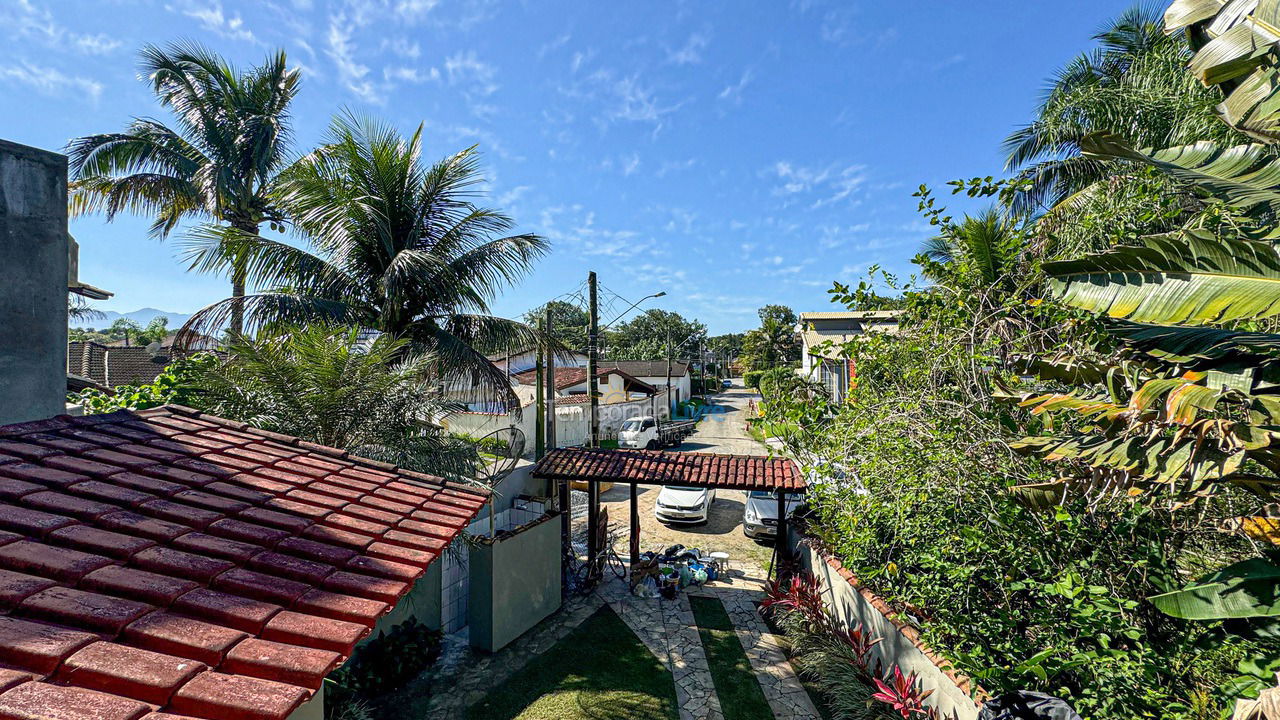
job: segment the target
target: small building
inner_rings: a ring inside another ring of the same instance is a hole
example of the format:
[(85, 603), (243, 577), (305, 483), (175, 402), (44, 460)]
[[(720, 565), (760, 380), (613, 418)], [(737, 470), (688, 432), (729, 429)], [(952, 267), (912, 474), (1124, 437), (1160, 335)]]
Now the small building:
[(412, 618), (439, 628), (441, 591), (438, 558), (489, 500), (486, 492), (176, 406), (157, 409), (73, 418), (66, 416), (0, 427), (0, 671), (0, 717), (52, 717), (138, 720), (153, 710), (207, 720), (323, 718), (323, 682), (365, 638)]
[(853, 361), (843, 357), (842, 345), (870, 332), (897, 332), (900, 310), (861, 311), (806, 312), (800, 314), (797, 329), (802, 341), (802, 357), (801, 374), (825, 385), (834, 401), (843, 402), (855, 373)]
[[(488, 358), (497, 368), (506, 370), (511, 375), (522, 373), (536, 368), (539, 352), (538, 348), (525, 348), (517, 351), (489, 355)], [(564, 354), (558, 354), (556, 358), (556, 365), (562, 367), (581, 367), (585, 368), (588, 364), (588, 355), (578, 351), (571, 351)]]
[[(616, 368), (600, 367), (597, 371), (597, 390), (600, 395), (600, 404), (603, 405), (633, 401), (652, 397), (658, 393), (658, 388)], [(587, 367), (555, 367), (555, 392), (557, 397), (569, 402), (587, 402), (589, 387)], [(537, 370), (529, 370), (513, 375), (513, 381), (524, 387), (534, 387), (536, 383)]]
[(672, 360), (669, 365), (667, 360), (644, 361), (600, 361), (597, 367), (616, 369), (628, 374), (639, 380), (661, 389), (669, 389), (669, 401), (675, 405), (690, 400), (692, 393), (692, 381), (689, 361), (681, 360)]

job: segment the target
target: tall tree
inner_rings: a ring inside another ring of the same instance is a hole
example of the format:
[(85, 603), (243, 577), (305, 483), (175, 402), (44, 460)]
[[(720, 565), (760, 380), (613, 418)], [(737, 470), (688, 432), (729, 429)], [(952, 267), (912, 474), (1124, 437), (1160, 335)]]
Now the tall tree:
[[(141, 68), (159, 104), (174, 114), (174, 128), (150, 118), (136, 118), (121, 132), (92, 135), (72, 140), (67, 147), (71, 175), (70, 202), (72, 213), (104, 211), (109, 221), (123, 210), (154, 216), (151, 232), (160, 238), (168, 235), (185, 219), (199, 219), (222, 224), (253, 236), (264, 222), (278, 225), (284, 218), (272, 196), (279, 174), (288, 164), (291, 136), (289, 108), (299, 86), (298, 70), (289, 70), (283, 50), (268, 56), (262, 65), (241, 70), (196, 43), (176, 43), (163, 48), (148, 44), (141, 52)], [(247, 276), (246, 259), (233, 256), (227, 266), (232, 282), (232, 298), (244, 297)], [(243, 331), (243, 306), (238, 302), (231, 307), (230, 328), (234, 334)]]
[(545, 318), (547, 309), (551, 311), (551, 326), (547, 330), (548, 335), (558, 341), (567, 349), (582, 352), (586, 352), (589, 321), (589, 313), (579, 306), (562, 300), (553, 300), (540, 307), (526, 312), (522, 317), (523, 323), (535, 328)]
[[(405, 338), (416, 352), (432, 354), (436, 377), (468, 384), (481, 398), (515, 402), (508, 378), (483, 354), (486, 348), (535, 345), (542, 337), (523, 323), (488, 315), (489, 301), (501, 290), (524, 275), (549, 247), (544, 239), (534, 234), (503, 235), (515, 225), (505, 213), (473, 204), (482, 179), (474, 146), (428, 166), (421, 158), (421, 125), (408, 139), (387, 124), (343, 114), (333, 120), (326, 144), (297, 162), (280, 180), (280, 201), (309, 250), (244, 232), (208, 227), (195, 233), (188, 253), (195, 269), (218, 272), (242, 257), (249, 275), (262, 290), (243, 299), (246, 328), (315, 322), (360, 326)], [(200, 310), (185, 326), (182, 334), (201, 333), (224, 322), (236, 303), (233, 297)]]
[(610, 359), (653, 360), (666, 359), (669, 343), (677, 357), (696, 354), (699, 338), (705, 338), (706, 326), (697, 320), (689, 320), (675, 312), (656, 309), (650, 309), (606, 333), (606, 352)]
[(1165, 34), (1159, 6), (1139, 3), (1121, 14), (1094, 35), (1099, 47), (1072, 60), (1051, 79), (1033, 120), (1006, 138), (1007, 168), (1020, 171), (1031, 183), (1031, 188), (1017, 197), (1017, 209), (1028, 212), (1046, 209), (1116, 172), (1114, 163), (1081, 154), (1080, 143), (1088, 134), (1101, 131), (1117, 133), (1136, 147), (1163, 147), (1202, 140), (1239, 143), (1244, 137), (1218, 120), (1214, 108), (1221, 100), (1220, 95), (1204, 86), (1186, 68), (1190, 53), (1182, 34)]

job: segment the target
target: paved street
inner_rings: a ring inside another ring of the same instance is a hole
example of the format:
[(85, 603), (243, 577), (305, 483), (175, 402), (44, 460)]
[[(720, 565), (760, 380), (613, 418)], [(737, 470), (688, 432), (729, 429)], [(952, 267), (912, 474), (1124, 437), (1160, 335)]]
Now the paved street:
[[(718, 490), (708, 522), (702, 525), (665, 526), (654, 517), (654, 504), (660, 488), (655, 486), (639, 486), (637, 490), (641, 527), (641, 550), (657, 550), (676, 543), (709, 551), (728, 551), (732, 558), (747, 558), (766, 568), (772, 554), (772, 546), (755, 542), (742, 534), (742, 519), (745, 506), (744, 491)], [(711, 398), (716, 405), (699, 424), (696, 433), (677, 449), (681, 451), (715, 453), (763, 455), (768, 451), (747, 433), (745, 421), (749, 401), (760, 401), (759, 393), (742, 387), (740, 380), (735, 379), (735, 387)], [(629, 487), (624, 485), (616, 485), (602, 495), (602, 504), (608, 508), (611, 523), (625, 533), (628, 514)], [(625, 553), (625, 547), (620, 545), (619, 550)]]

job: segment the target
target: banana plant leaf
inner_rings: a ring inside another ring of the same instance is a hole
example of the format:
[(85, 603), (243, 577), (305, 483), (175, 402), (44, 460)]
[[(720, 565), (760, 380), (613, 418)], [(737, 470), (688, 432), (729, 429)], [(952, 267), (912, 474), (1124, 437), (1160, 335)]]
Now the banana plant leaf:
[(1280, 253), (1272, 242), (1218, 238), (1203, 230), (1184, 230), (1179, 232), (1143, 237), (1141, 246), (1122, 246), (1076, 259), (1043, 264), (1053, 291), (1068, 305), (1140, 323), (1203, 324), (1262, 318), (1280, 314)]
[(1156, 150), (1136, 150), (1117, 135), (1106, 133), (1093, 133), (1082, 139), (1081, 148), (1086, 155), (1102, 159), (1120, 159), (1151, 165), (1180, 181), (1188, 183), (1210, 195), (1240, 209), (1262, 215), (1265, 220), (1280, 216), (1280, 161), (1274, 148), (1259, 144), (1224, 147), (1208, 141)]
[(1204, 361), (1266, 357), (1280, 357), (1280, 334), (1230, 330), (1214, 327), (1157, 325), (1116, 320), (1109, 323), (1107, 329), (1128, 346), (1163, 361), (1183, 365)]
[(1229, 566), (1198, 580), (1187, 588), (1149, 597), (1149, 601), (1163, 613), (1175, 617), (1192, 620), (1217, 620), (1233, 618), (1280, 616), (1280, 565), (1263, 558), (1253, 558)]
[(1274, 53), (1280, 40), (1280, 0), (1257, 0), (1253, 2), (1218, 0), (1175, 0), (1165, 13), (1165, 30), (1170, 33), (1185, 29), (1194, 54), (1189, 66), (1192, 72), (1207, 85), (1220, 85), (1226, 99), (1220, 109), (1230, 124), (1247, 134), (1269, 142), (1277, 140), (1277, 97), (1280, 87), (1275, 81)]

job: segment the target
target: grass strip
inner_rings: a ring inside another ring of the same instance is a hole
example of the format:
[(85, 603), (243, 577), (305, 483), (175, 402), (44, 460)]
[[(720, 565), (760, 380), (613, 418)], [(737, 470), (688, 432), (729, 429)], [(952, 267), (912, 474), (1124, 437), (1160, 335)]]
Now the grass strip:
[(773, 720), (774, 716), (726, 611), (720, 599), (695, 596), (689, 598), (715, 688), (725, 720)]
[(547, 652), (535, 658), (466, 712), (469, 720), (597, 720), (601, 718), (626, 718), (630, 720), (679, 720), (673, 676), (608, 606), (604, 606)]

